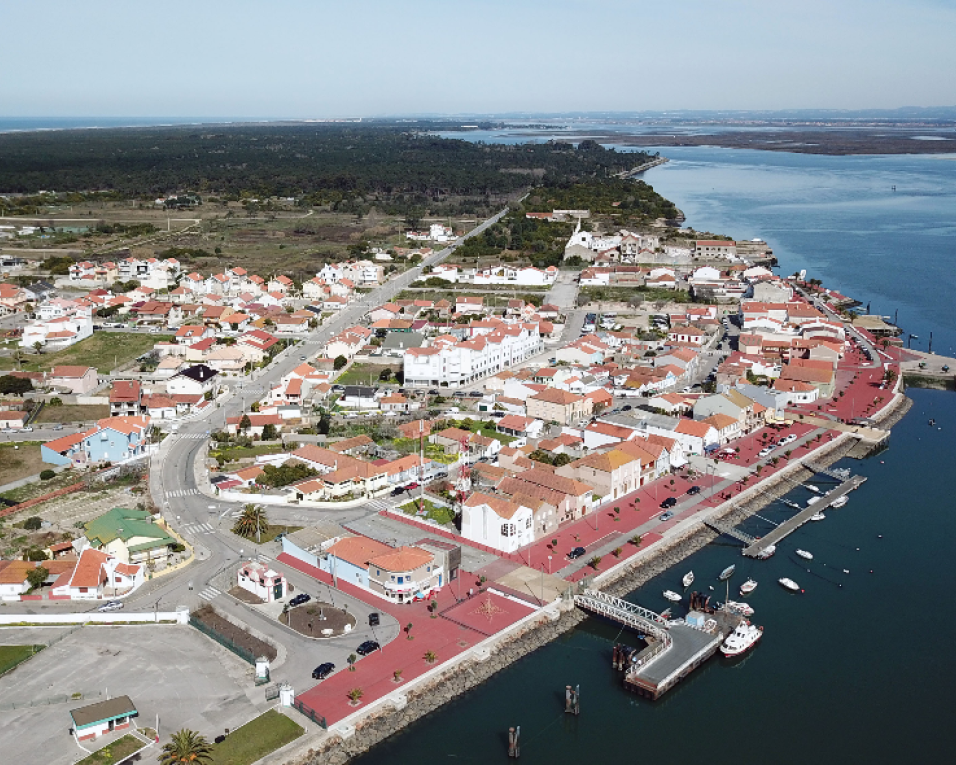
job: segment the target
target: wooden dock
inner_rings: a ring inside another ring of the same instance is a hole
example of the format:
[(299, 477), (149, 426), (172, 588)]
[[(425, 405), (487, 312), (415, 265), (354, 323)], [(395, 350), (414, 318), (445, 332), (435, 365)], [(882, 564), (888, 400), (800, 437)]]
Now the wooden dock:
[(764, 549), (779, 542), (807, 522), (812, 516), (829, 508), (833, 502), (859, 487), (867, 478), (860, 476), (852, 476), (846, 480), (817, 502), (802, 510), (767, 534), (746, 547), (743, 551), (744, 556), (757, 558)]

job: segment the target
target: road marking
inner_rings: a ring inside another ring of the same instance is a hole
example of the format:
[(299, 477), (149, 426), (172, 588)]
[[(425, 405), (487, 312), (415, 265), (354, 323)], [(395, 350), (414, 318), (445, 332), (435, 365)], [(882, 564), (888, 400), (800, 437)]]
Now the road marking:
[(166, 493), (166, 499), (177, 498), (189, 496), (199, 495), (200, 493), (198, 489), (183, 489)]
[(208, 601), (212, 600), (221, 594), (221, 592), (213, 586), (209, 585), (199, 593), (200, 598)]

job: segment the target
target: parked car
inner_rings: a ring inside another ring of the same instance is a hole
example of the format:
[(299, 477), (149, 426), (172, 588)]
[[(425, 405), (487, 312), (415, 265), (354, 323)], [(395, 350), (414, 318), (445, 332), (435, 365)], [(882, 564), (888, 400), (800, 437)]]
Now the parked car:
[(660, 521), (664, 521), (668, 520), (674, 516), (674, 512), (668, 511), (660, 515), (659, 518)]
[(372, 640), (368, 640), (359, 645), (356, 651), (360, 656), (365, 656), (375, 651), (380, 649), (380, 644), (376, 641)]
[(475, 397), (473, 398), (483, 397), (484, 395), (485, 394), (479, 391), (472, 391), (468, 393), (469, 398), (470, 397)]
[(315, 668), (312, 673), (312, 679), (322, 680), (325, 679), (334, 671), (335, 667), (334, 663), (329, 662), (325, 662)]
[(701, 487), (697, 485), (693, 485), (687, 490), (686, 494), (691, 496), (700, 493)]
[(392, 496), (398, 496), (405, 492), (405, 487), (401, 486), (397, 486), (392, 490), (391, 495)]
[(572, 549), (568, 554), (568, 558), (572, 560), (576, 559), (585, 555), (586, 551), (584, 547), (579, 546)]
[(373, 627), (380, 625), (380, 614), (377, 612), (371, 612), (368, 616), (368, 624)]
[(124, 608), (124, 603), (121, 601), (113, 600), (105, 603), (101, 605), (97, 608), (97, 612), (110, 612), (120, 610)]
[(417, 482), (413, 482), (405, 486), (405, 490), (408, 491), (412, 491), (419, 488), (420, 484)]
[(664, 509), (670, 508), (676, 506), (678, 500), (674, 497), (669, 497), (661, 502), (660, 507)]
[(441, 394), (440, 393), (438, 389), (432, 389), (428, 390), (428, 395), (436, 396)]
[(306, 593), (301, 593), (288, 601), (290, 607), (298, 606), (310, 601), (312, 597)]

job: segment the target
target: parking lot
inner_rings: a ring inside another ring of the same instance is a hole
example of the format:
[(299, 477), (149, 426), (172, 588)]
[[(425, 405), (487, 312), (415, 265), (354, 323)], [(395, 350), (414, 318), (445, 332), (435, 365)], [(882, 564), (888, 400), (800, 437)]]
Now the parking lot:
[[(0, 748), (5, 762), (63, 764), (74, 762), (81, 753), (68, 731), (71, 725), (70, 709), (95, 703), (109, 696), (128, 695), (139, 710), (138, 726), (154, 727), (158, 714), (161, 738), (165, 740), (169, 734), (185, 726), (212, 738), (227, 728), (234, 729), (266, 710), (263, 689), (253, 685), (253, 668), (189, 626), (146, 626), (86, 627), (71, 633), (0, 679), (0, 696), (4, 703), (38, 702), (62, 694), (84, 693), (88, 697), (83, 701), (34, 706), (12, 710), (0, 709)], [(2, 644), (47, 643), (63, 629), (3, 628), (0, 632)], [(98, 691), (104, 694), (101, 698), (89, 698)]]

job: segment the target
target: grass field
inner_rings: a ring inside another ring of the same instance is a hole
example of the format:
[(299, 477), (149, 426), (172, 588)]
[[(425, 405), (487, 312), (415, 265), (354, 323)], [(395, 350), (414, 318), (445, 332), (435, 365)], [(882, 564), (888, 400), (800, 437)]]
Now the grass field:
[[(450, 525), (453, 523), (455, 514), (450, 508), (435, 504), (426, 499), (423, 503), (425, 517), (443, 525)], [(406, 514), (416, 516), (419, 510), (419, 501), (416, 496), (412, 501), (400, 506), (400, 510)]]
[[(334, 381), (339, 385), (369, 385), (376, 386), (384, 382), (379, 379), (380, 373), (388, 367), (394, 373), (401, 370), (402, 365), (400, 359), (396, 359), (390, 364), (373, 364), (355, 363)], [(395, 382), (393, 377), (390, 382)]]
[[(266, 530), (261, 533), (259, 541), (254, 538), (250, 540), (262, 544), (273, 541), (280, 534), (291, 534), (304, 528), (300, 526), (277, 524), (268, 524)], [(254, 500), (254, 495), (249, 498)]]
[(42, 462), (40, 443), (27, 443), (13, 444), (5, 443), (0, 445), (0, 486), (26, 477), (39, 474), (42, 470), (53, 467)]
[[(129, 333), (96, 332), (89, 338), (62, 350), (38, 355), (31, 353), (23, 358), (22, 365), (23, 371), (44, 371), (59, 365), (72, 365), (93, 366), (101, 373), (108, 373), (118, 366), (132, 361), (144, 353), (152, 349), (157, 342), (171, 340), (173, 336)], [(2, 357), (0, 361), (0, 369), (18, 369), (16, 362), (11, 357)]]
[(10, 645), (2, 645), (0, 648), (0, 675), (4, 674), (31, 657), (35, 654), (37, 649), (31, 645), (24, 646)]
[(96, 751), (78, 762), (77, 765), (111, 765), (122, 762), (128, 756), (145, 747), (143, 741), (131, 735), (126, 735), (111, 744)]
[(36, 419), (36, 423), (57, 423), (90, 422), (109, 417), (110, 413), (109, 405), (64, 405), (55, 407), (47, 405)]
[(299, 737), (305, 732), (301, 726), (284, 715), (274, 710), (270, 710), (240, 728), (231, 732), (222, 743), (213, 745), (211, 765), (250, 765), (270, 753)]

